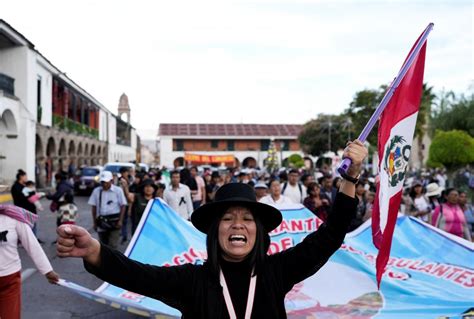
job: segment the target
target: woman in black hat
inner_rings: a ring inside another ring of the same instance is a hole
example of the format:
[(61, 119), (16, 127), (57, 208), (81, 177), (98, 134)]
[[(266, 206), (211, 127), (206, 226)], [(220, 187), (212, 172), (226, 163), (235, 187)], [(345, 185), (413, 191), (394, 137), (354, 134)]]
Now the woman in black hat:
[(138, 192), (134, 194), (133, 204), (131, 209), (132, 231), (132, 235), (136, 229), (146, 207), (149, 201), (155, 197), (158, 187), (152, 179), (145, 179), (138, 187)]
[(284, 303), (285, 296), (295, 284), (314, 274), (342, 244), (350, 222), (354, 216), (357, 204), (355, 197), (355, 186), (362, 162), (368, 152), (359, 140), (348, 144), (343, 155), (352, 159), (352, 163), (336, 197), (333, 210), (324, 224), (294, 247), (273, 255), (267, 255), (270, 239), (268, 233), (277, 227), (283, 218), (277, 208), (257, 202), (252, 188), (245, 184), (237, 183), (224, 185), (216, 193), (215, 201), (199, 208), (191, 215), (191, 220), (196, 228), (207, 234), (207, 248), (208, 258), (203, 265), (186, 264), (181, 266), (165, 267), (146, 265), (130, 259), (93, 239), (85, 229), (77, 226), (62, 226), (58, 228), (58, 241), (57, 252), (60, 257), (79, 257), (83, 258), (86, 269), (100, 278), (112, 284), (134, 292), (160, 300), (181, 311), (184, 318), (286, 318)]

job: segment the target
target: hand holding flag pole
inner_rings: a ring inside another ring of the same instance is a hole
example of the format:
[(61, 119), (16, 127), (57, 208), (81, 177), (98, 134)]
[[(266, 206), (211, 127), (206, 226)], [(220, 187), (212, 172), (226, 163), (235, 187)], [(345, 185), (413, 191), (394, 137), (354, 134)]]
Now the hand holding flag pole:
[[(387, 105), (392, 97), (395, 91), (411, 66), (433, 28), (434, 24), (430, 23), (425, 29), (416, 45), (407, 58), (404, 63), (398, 74), (395, 78), (392, 83), (389, 87), (382, 100), (360, 134), (358, 138), (363, 144), (373, 128)], [(336, 170), (342, 175), (346, 174), (351, 164), (351, 160), (349, 158), (345, 158)]]

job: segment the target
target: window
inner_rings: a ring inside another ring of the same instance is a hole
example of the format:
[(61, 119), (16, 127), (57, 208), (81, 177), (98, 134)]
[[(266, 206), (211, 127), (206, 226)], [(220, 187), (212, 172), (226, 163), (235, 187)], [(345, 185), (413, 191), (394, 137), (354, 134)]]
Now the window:
[(267, 151), (269, 149), (270, 141), (271, 140), (261, 140), (261, 150), (263, 151)]
[(234, 141), (233, 140), (229, 140), (228, 142), (227, 140), (227, 150), (230, 151), (234, 151), (235, 149)]
[(218, 142), (220, 141), (216, 140), (211, 140), (211, 148), (218, 148)]
[(289, 148), (290, 142), (286, 140), (286, 141), (284, 140), (280, 142), (280, 146), (283, 151), (289, 151)]
[(184, 151), (184, 145), (183, 140), (176, 140), (176, 151)]
[(40, 107), (42, 103), (41, 102), (41, 84), (42, 80), (41, 76), (38, 75), (37, 78), (37, 106)]
[(37, 78), (37, 120), (40, 124), (42, 118), (41, 93), (41, 80), (42, 80), (41, 76), (38, 75)]

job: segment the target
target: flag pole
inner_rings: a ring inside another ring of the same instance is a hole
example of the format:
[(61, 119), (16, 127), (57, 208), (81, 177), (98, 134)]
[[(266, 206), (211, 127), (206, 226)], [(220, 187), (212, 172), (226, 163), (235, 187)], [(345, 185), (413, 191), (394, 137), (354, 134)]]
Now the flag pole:
[[(430, 23), (426, 28), (418, 41), (406, 60), (399, 72), (386, 92), (382, 100), (374, 112), (364, 128), (360, 134), (358, 138), (361, 142), (365, 142), (369, 134), (373, 128), (380, 117), (383, 111), (389, 102), (393, 95), (414, 61), (426, 40), (430, 32), (432, 31), (434, 24)], [(349, 158), (345, 158), (336, 170), (342, 175), (346, 174), (351, 164), (351, 160)]]

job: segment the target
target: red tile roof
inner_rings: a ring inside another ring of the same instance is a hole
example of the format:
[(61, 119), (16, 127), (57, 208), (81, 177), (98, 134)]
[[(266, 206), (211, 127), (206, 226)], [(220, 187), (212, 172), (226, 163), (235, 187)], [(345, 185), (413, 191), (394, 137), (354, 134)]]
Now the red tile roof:
[(302, 129), (303, 125), (289, 124), (176, 124), (167, 123), (159, 125), (159, 136), (191, 136), (195, 135), (202, 136), (258, 136), (273, 137), (286, 136), (298, 136)]

